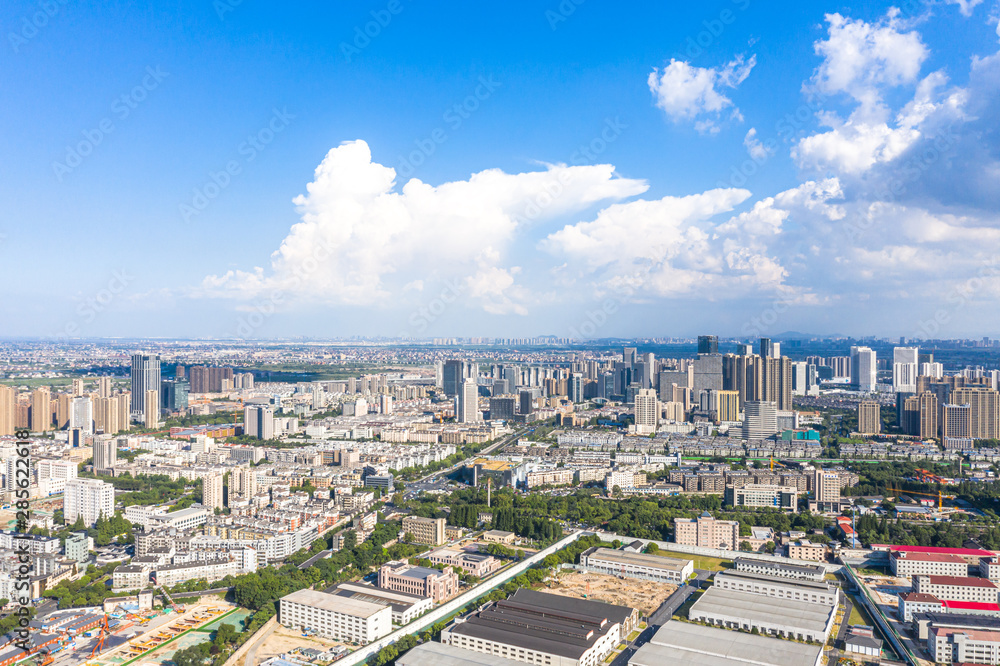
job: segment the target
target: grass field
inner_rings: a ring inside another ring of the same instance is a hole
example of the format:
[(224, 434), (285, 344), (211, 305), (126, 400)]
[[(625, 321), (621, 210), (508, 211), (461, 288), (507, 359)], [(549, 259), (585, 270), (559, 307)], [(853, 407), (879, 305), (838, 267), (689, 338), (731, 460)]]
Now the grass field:
[(718, 558), (692, 555), (692, 554), (660, 550), (657, 554), (661, 556), (682, 559), (689, 559), (693, 561), (696, 569), (712, 571), (719, 571), (733, 567), (731, 561)]

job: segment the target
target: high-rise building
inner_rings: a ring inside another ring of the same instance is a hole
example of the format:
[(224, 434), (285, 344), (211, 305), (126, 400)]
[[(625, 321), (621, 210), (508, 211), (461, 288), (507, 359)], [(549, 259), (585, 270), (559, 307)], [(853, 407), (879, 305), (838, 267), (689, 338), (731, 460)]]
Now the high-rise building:
[(248, 436), (264, 440), (274, 439), (274, 422), (273, 411), (270, 406), (260, 405), (247, 405), (244, 410), (244, 434)]
[(517, 401), (513, 396), (502, 396), (495, 396), (490, 398), (490, 419), (510, 421), (514, 419), (516, 411)]
[(971, 438), (972, 423), (971, 414), (971, 406), (968, 404), (942, 404), (940, 412), (940, 433), (942, 438)]
[(230, 499), (234, 493), (243, 498), (250, 498), (257, 494), (257, 472), (252, 468), (239, 467), (234, 469), (231, 474), (230, 481)]
[(154, 428), (159, 426), (159, 416), (160, 408), (159, 391), (155, 389), (153, 390), (146, 390), (144, 398), (144, 402), (143, 425), (147, 428)]
[(222, 392), (226, 379), (230, 382), (229, 386), (231, 387), (234, 374), (233, 368), (229, 367), (201, 366), (192, 366), (188, 372), (188, 379), (190, 387), (190, 392), (198, 394), (205, 393), (215, 393)]
[(189, 405), (189, 386), (187, 380), (165, 379), (161, 383), (161, 406), (165, 409), (171, 411), (178, 411), (186, 409)]
[(14, 388), (6, 386), (0, 386), (0, 436), (13, 436), (17, 427), (16, 409), (17, 403), (17, 392)]
[(861, 434), (877, 434), (881, 432), (881, 428), (880, 407), (878, 402), (873, 400), (863, 400), (859, 402), (857, 410), (858, 429)]
[(741, 356), (748, 356), (753, 355), (753, 345), (749, 343), (738, 343), (737, 348), (736, 355)]
[(650, 389), (641, 389), (636, 393), (635, 404), (635, 424), (636, 432), (642, 434), (650, 434), (656, 432), (659, 422), (659, 403), (656, 390)]
[(534, 401), (536, 396), (534, 390), (525, 390), (519, 391), (519, 413), (523, 415), (531, 414), (534, 410)]
[(202, 505), (211, 510), (220, 509), (224, 508), (223, 485), (223, 475), (215, 473), (207, 475), (202, 478)]
[(938, 421), (939, 411), (937, 395), (926, 391), (906, 399), (904, 403), (902, 428), (906, 434), (918, 436), (925, 439), (938, 437)]
[(55, 426), (59, 431), (70, 427), (70, 423), (72, 412), (72, 405), (74, 398), (71, 394), (59, 394), (55, 400), (56, 405), (55, 412)]
[(735, 422), (739, 421), (740, 408), (739, 394), (737, 391), (725, 390), (720, 391), (714, 391), (710, 393), (709, 410), (715, 413), (717, 421), (722, 422)]
[(72, 397), (79, 397), (84, 395), (85, 386), (84, 385), (84, 380), (81, 378), (74, 378), (71, 383)]
[(772, 358), (774, 355), (774, 346), (770, 338), (761, 337), (758, 342), (758, 355), (762, 358)]
[(477, 380), (478, 372), (478, 365), (474, 363), (454, 359), (450, 359), (445, 361), (442, 371), (443, 375), (442, 379), (443, 389), (446, 395), (451, 396), (458, 396), (463, 382), (468, 379)]
[(637, 358), (637, 349), (633, 347), (623, 347), (623, 362), (627, 365), (631, 367), (635, 365)]
[(956, 404), (968, 404), (970, 408), (970, 437), (974, 439), (995, 439), (1000, 438), (1000, 395), (997, 391), (983, 387), (963, 387), (952, 392), (951, 400)]
[(445, 532), (446, 519), (442, 518), (429, 518), (411, 515), (403, 517), (401, 529), (403, 534), (409, 534), (415, 543), (434, 545), (443, 545), (446, 539)]
[(841, 479), (840, 474), (834, 471), (829, 471), (821, 469), (817, 469), (814, 474), (814, 492), (815, 510), (820, 512), (835, 511), (840, 511), (841, 495)]
[(93, 449), (93, 460), (94, 472), (97, 474), (105, 473), (113, 469), (117, 461), (117, 443), (115, 439), (109, 436), (99, 436), (95, 438)]
[(893, 354), (893, 391), (898, 392), (915, 392), (918, 373), (918, 366), (919, 350), (915, 347), (895, 347)]
[(49, 387), (42, 387), (33, 391), (31, 397), (31, 430), (34, 432), (45, 432), (52, 429), (52, 416), (51, 395)]
[(699, 354), (694, 362), (693, 381), (692, 391), (694, 400), (696, 404), (700, 401), (700, 395), (702, 391), (723, 390), (723, 357), (718, 354)]
[(714, 335), (700, 335), (697, 340), (698, 344), (697, 351), (700, 354), (719, 354), (718, 337)]
[(808, 369), (809, 365), (805, 362), (791, 362), (791, 390), (793, 395), (802, 396), (806, 395), (809, 387), (808, 380)]
[(876, 352), (868, 347), (851, 346), (851, 383), (858, 391), (871, 392), (876, 389), (877, 381), (877, 361)]
[(580, 403), (584, 401), (583, 392), (583, 378), (582, 373), (573, 373), (569, 380), (569, 397), (573, 403)]
[(103, 398), (110, 398), (112, 394), (112, 388), (111, 377), (103, 376), (98, 378), (98, 397)]
[(456, 399), (456, 421), (463, 423), (472, 423), (481, 421), (481, 414), (478, 407), (478, 385), (475, 379), (465, 379), (462, 384), (458, 395)]
[[(132, 354), (131, 363), (131, 417), (133, 421), (139, 421), (144, 423), (148, 413), (146, 399), (149, 391), (154, 391), (158, 400), (161, 381), (160, 364), (160, 357), (156, 355), (137, 354)], [(158, 402), (155, 406), (158, 411)]]
[(94, 434), (94, 422), (93, 405), (90, 397), (76, 397), (72, 399), (69, 428), (79, 428), (85, 436)]
[(766, 401), (747, 401), (744, 406), (744, 414), (742, 434), (743, 439), (750, 441), (767, 439), (777, 433), (777, 407), (774, 402)]
[(64, 519), (66, 524), (73, 525), (79, 516), (83, 518), (83, 523), (88, 527), (93, 527), (100, 516), (111, 518), (114, 514), (114, 485), (98, 480), (92, 479), (73, 478), (67, 481), (64, 493)]

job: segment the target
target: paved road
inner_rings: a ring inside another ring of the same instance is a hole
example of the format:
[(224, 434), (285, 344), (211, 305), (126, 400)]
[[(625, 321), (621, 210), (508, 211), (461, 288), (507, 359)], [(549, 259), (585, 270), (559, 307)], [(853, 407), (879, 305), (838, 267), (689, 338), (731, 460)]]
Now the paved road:
[(321, 559), (329, 557), (334, 551), (329, 549), (320, 552), (299, 565), (299, 569), (303, 570), (313, 565), (313, 564)]
[(259, 637), (254, 645), (247, 651), (243, 665), (244, 666), (255, 666), (255, 658), (257, 650), (276, 629), (280, 625), (276, 622)]
[[(416, 633), (442, 619), (448, 617), (474, 600), (511, 580), (550, 555), (574, 542), (583, 534), (590, 534), (586, 532), (575, 532), (496, 575), (488, 580), (442, 605), (377, 641), (359, 649), (337, 662), (339, 666), (350, 666), (363, 663), (369, 656), (378, 652), (381, 648), (394, 642), (405, 635)], [(248, 662), (245, 666), (254, 666)]]

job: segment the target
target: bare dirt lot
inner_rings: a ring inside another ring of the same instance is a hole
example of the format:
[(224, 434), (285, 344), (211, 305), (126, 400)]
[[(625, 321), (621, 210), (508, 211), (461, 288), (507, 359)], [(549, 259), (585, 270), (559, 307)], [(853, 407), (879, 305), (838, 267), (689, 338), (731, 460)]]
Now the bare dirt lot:
[[(565, 596), (583, 598), (587, 593), (587, 598), (639, 609), (645, 615), (650, 615), (677, 589), (677, 585), (628, 578), (622, 579), (609, 575), (592, 573), (574, 572), (556, 574), (556, 580), (549, 580), (544, 584), (548, 591)], [(589, 595), (586, 591), (589, 582)]]
[(325, 651), (331, 648), (346, 643), (315, 636), (303, 637), (302, 632), (293, 630), (280, 625), (276, 629), (257, 650), (255, 662), (259, 663), (271, 657), (287, 653), (296, 648), (312, 648)]

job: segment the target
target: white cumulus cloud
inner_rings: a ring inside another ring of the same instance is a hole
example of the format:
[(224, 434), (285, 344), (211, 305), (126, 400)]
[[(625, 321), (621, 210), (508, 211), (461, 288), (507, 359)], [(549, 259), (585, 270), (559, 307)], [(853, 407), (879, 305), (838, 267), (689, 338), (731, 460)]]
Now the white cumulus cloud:
[[(756, 62), (756, 56), (745, 59), (741, 54), (720, 68), (706, 68), (694, 66), (684, 61), (673, 60), (661, 71), (656, 67), (648, 76), (647, 83), (654, 96), (656, 106), (661, 109), (674, 121), (680, 121), (697, 119), (696, 128), (702, 133), (713, 133), (719, 130), (716, 121), (723, 110), (733, 106), (732, 100), (723, 93), (724, 88), (735, 89), (748, 77)], [(737, 108), (733, 107), (731, 117), (742, 120), (742, 116)]]

